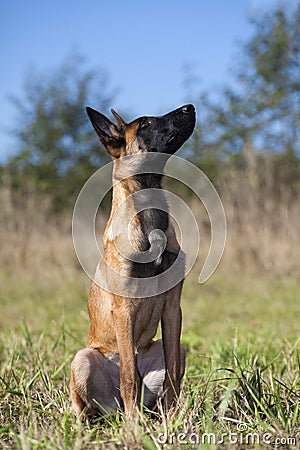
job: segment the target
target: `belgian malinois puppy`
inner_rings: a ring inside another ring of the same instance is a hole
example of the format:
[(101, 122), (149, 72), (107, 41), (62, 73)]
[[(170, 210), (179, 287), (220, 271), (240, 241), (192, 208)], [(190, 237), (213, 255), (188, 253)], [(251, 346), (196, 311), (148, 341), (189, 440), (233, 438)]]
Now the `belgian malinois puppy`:
[[(92, 108), (87, 108), (87, 113), (92, 124), (101, 141), (114, 161), (112, 209), (103, 238), (103, 257), (98, 266), (95, 277), (108, 280), (107, 266), (121, 276), (111, 283), (112, 289), (103, 288), (100, 283), (92, 282), (88, 303), (90, 329), (86, 348), (77, 353), (71, 365), (70, 389), (73, 406), (78, 413), (83, 412), (86, 416), (105, 415), (119, 410), (124, 411), (127, 417), (132, 416), (141, 403), (153, 410), (161, 400), (166, 411), (174, 405), (180, 391), (180, 383), (185, 370), (185, 351), (180, 342), (182, 315), (181, 317), (180, 299), (184, 274), (184, 260), (166, 206), (159, 209), (151, 206), (151, 192), (164, 203), (164, 195), (161, 187), (162, 173), (134, 173), (133, 168), (136, 155), (146, 156), (155, 152), (173, 155), (192, 134), (195, 124), (195, 108), (191, 105), (185, 105), (163, 116), (157, 117), (142, 117), (126, 124), (117, 113), (112, 110), (116, 124)], [(170, 287), (146, 296), (135, 296), (130, 284), (130, 279), (148, 279), (162, 273), (171, 267), (178, 258), (180, 270), (179, 282)], [(143, 262), (122, 254), (118, 245), (123, 233), (122, 226), (127, 228), (127, 239), (137, 255), (157, 246), (162, 250), (154, 260)], [(150, 195), (146, 198), (145, 205), (136, 212), (136, 201), (129, 201), (122, 214), (131, 216), (130, 226), (126, 217), (113, 227), (113, 221), (122, 202), (142, 190)], [(160, 321), (162, 329), (162, 340), (153, 341)], [(127, 155), (133, 156), (132, 164), (125, 164)], [(165, 242), (162, 247), (160, 233), (164, 234)]]

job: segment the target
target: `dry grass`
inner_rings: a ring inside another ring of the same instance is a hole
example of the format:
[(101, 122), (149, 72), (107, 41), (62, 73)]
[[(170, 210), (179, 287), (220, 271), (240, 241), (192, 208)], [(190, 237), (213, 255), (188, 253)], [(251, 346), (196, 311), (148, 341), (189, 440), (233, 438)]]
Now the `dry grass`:
[[(225, 208), (228, 231), (226, 248), (222, 263), (223, 270), (233, 272), (231, 270), (281, 276), (298, 276), (300, 272), (300, 246), (298, 245), (300, 232), (300, 176), (289, 184), (288, 173), (278, 178), (277, 174), (278, 168), (272, 159), (256, 155), (248, 151), (246, 161), (246, 169), (236, 169), (225, 165), (220, 178), (217, 182), (216, 186)], [(23, 180), (22, 190), (17, 193), (11, 188), (12, 181), (7, 177), (2, 182), (0, 189), (0, 200), (1, 206), (0, 225), (1, 265), (5, 273), (15, 273), (15, 271), (34, 273), (44, 272), (44, 268), (64, 270), (77, 265), (71, 241), (71, 212), (64, 219), (51, 216), (51, 197), (41, 197), (30, 182)], [(210, 237), (210, 226), (208, 217), (199, 200), (192, 197), (187, 200), (195, 215), (200, 229), (203, 247), (200, 259), (206, 255)], [(98, 229), (103, 231), (103, 222)]]
[(300, 272), (300, 248), (298, 244), (300, 232), (300, 226), (298, 218), (300, 217), (300, 179), (297, 186), (291, 186), (281, 181), (277, 181), (271, 161), (264, 163), (264, 167), (259, 166), (259, 175), (257, 165), (261, 164), (259, 159), (255, 164), (243, 172), (230, 169), (219, 185), (219, 191), (223, 201), (228, 222), (228, 236), (225, 259), (228, 265), (232, 265), (239, 270), (248, 271), (252, 269), (259, 273), (270, 274), (277, 276), (298, 276)]

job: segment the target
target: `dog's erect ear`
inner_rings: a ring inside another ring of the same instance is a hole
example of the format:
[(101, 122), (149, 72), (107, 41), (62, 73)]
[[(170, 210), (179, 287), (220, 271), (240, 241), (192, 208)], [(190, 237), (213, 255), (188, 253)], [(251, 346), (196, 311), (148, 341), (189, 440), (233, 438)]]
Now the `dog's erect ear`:
[(117, 158), (120, 156), (120, 152), (121, 148), (125, 143), (124, 135), (124, 131), (121, 127), (119, 128), (115, 125), (106, 117), (102, 114), (95, 110), (87, 106), (86, 110), (89, 118), (95, 130), (101, 141), (111, 156)]
[(121, 130), (125, 131), (126, 125), (126, 123), (114, 109), (111, 109), (111, 111), (115, 118), (118, 125)]

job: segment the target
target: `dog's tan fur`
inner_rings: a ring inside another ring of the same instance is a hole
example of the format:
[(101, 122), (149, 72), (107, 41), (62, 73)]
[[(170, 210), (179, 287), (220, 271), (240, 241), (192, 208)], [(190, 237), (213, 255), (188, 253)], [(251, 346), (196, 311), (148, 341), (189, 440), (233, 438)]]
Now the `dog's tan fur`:
[[(93, 282), (91, 288), (88, 303), (90, 322), (90, 329), (86, 348), (77, 353), (71, 365), (70, 391), (73, 405), (78, 413), (84, 411), (86, 415), (105, 414), (118, 408), (124, 409), (126, 416), (131, 416), (140, 403), (142, 391), (144, 404), (150, 408), (154, 408), (159, 398), (163, 397), (163, 402), (166, 410), (172, 406), (180, 391), (180, 382), (185, 370), (185, 352), (180, 343), (181, 321), (180, 299), (182, 287), (182, 281), (170, 290), (161, 294), (145, 298), (130, 298), (118, 296), (103, 289)], [(140, 188), (133, 176), (114, 184), (111, 214), (103, 237), (104, 261), (100, 262), (97, 271), (105, 271), (105, 263), (120, 274), (130, 276), (130, 266), (125, 257), (121, 256), (117, 248), (118, 238), (118, 229), (122, 230), (122, 224), (117, 224), (112, 231), (112, 221), (121, 203)], [(102, 141), (114, 160), (120, 157), (138, 152), (137, 132), (139, 125), (138, 120), (127, 125), (116, 115), (122, 130), (122, 138), (119, 145), (109, 139), (93, 124)], [(142, 228), (141, 217), (135, 213), (134, 202), (130, 201), (127, 211), (130, 217), (134, 217), (129, 228), (129, 239), (135, 251), (140, 251), (139, 243), (141, 238)], [(167, 243), (166, 250), (176, 254), (180, 249), (173, 226), (170, 221), (166, 231)], [(162, 326), (162, 341), (153, 341), (160, 321)], [(111, 124), (111, 135), (118, 137), (118, 128)]]

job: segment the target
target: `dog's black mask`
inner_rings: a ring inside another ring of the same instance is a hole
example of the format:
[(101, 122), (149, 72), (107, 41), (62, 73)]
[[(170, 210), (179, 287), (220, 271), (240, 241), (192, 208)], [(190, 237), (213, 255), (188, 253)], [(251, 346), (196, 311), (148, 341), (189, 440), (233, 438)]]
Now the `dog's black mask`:
[(195, 124), (195, 111), (194, 106), (189, 104), (179, 108), (165, 115), (157, 117), (142, 117), (138, 119), (139, 123), (139, 126), (136, 133), (138, 142), (139, 150), (143, 152), (161, 152), (169, 154), (175, 153), (190, 136), (192, 134)]

